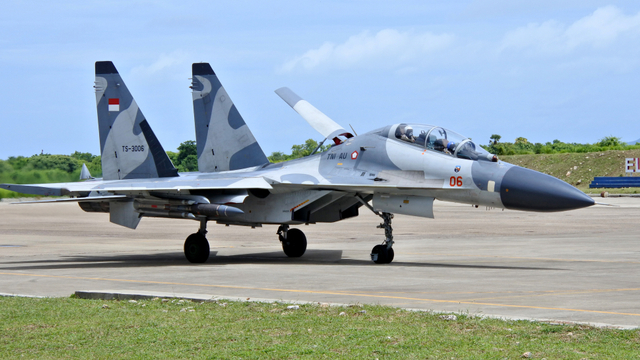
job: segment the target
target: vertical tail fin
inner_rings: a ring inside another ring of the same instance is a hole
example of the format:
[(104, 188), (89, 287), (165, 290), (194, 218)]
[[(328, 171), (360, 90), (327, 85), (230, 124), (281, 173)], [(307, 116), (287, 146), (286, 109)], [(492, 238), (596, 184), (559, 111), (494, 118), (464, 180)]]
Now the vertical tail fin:
[(208, 63), (193, 63), (192, 68), (193, 76), (192, 81), (194, 114), (199, 172), (211, 172), (240, 169), (264, 164), (269, 162), (266, 156), (241, 116), (211, 67)]
[(98, 61), (95, 65), (96, 80), (95, 85), (103, 177), (104, 180), (143, 178), (171, 177), (179, 175), (159, 142), (150, 127), (112, 62), (108, 61)]
[(80, 174), (80, 180), (86, 180), (93, 179), (95, 178), (91, 176), (90, 172), (87, 167), (85, 163), (83, 163)]

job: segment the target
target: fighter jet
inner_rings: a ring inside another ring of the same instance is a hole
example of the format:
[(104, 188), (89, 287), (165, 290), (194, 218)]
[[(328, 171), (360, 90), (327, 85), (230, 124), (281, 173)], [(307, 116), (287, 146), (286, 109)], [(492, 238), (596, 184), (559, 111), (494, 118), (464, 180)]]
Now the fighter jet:
[(324, 152), (317, 151), (307, 157), (280, 163), (271, 164), (209, 64), (193, 63), (192, 91), (199, 172), (179, 173), (172, 164), (112, 62), (100, 61), (95, 64), (95, 86), (103, 177), (97, 180), (84, 172), (84, 182), (27, 185), (1, 184), (1, 188), (28, 194), (69, 197), (35, 202), (77, 202), (85, 212), (108, 212), (112, 222), (135, 230), (142, 217), (178, 218), (199, 221), (199, 230), (188, 236), (184, 244), (184, 252), (188, 261), (199, 264), (208, 260), (210, 249), (206, 236), (208, 223), (248, 226), (276, 225), (278, 238), (287, 257), (300, 257), (306, 252), (307, 240), (303, 232), (290, 226), (339, 221), (357, 216), (362, 207), (381, 217), (384, 240), (371, 250), (371, 260), (378, 264), (391, 263), (394, 257), (392, 220), (394, 214), (434, 218), (433, 205), (435, 200), (525, 211), (565, 211), (594, 205), (594, 201), (576, 188), (554, 177), (504, 162), (477, 145), (470, 139), (437, 125), (402, 123), (385, 126), (357, 136), (345, 129), (288, 88), (277, 89), (276, 93), (308, 122), (332, 146)]

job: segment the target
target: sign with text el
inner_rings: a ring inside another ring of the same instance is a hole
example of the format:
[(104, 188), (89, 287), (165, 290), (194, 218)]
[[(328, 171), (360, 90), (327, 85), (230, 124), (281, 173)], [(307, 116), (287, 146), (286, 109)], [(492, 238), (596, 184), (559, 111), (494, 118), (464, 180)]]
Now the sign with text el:
[(640, 158), (626, 158), (625, 161), (625, 172), (628, 173), (632, 173), (639, 172), (640, 174)]

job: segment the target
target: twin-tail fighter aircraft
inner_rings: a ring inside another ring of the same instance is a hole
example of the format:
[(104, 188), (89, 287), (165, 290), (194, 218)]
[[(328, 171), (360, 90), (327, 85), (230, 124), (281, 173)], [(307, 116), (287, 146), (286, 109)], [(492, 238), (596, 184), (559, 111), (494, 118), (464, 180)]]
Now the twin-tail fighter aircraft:
[(100, 61), (95, 64), (95, 86), (103, 177), (95, 180), (83, 171), (84, 182), (25, 185), (1, 184), (2, 188), (22, 193), (50, 196), (70, 196), (38, 202), (77, 202), (85, 212), (108, 212), (112, 222), (135, 230), (142, 217), (182, 218), (199, 221), (199, 230), (188, 236), (184, 244), (185, 257), (192, 263), (203, 263), (209, 258), (210, 249), (206, 234), (209, 220), (220, 224), (259, 227), (264, 224), (279, 225), (277, 233), (285, 254), (290, 257), (300, 257), (305, 253), (307, 241), (303, 231), (289, 226), (339, 221), (357, 216), (362, 205), (382, 218), (381, 228), (385, 230), (385, 240), (371, 250), (371, 260), (379, 264), (390, 263), (394, 258), (392, 226), (393, 213), (432, 218), (434, 200), (527, 211), (563, 211), (591, 206), (595, 201), (576, 188), (551, 176), (503, 162), (467, 138), (439, 126), (403, 123), (386, 126), (356, 137), (286, 87), (275, 92), (331, 144), (329, 149), (303, 158), (280, 163), (270, 163), (252, 133), (208, 63), (193, 63), (192, 89), (199, 172), (178, 173), (143, 115), (112, 62)]

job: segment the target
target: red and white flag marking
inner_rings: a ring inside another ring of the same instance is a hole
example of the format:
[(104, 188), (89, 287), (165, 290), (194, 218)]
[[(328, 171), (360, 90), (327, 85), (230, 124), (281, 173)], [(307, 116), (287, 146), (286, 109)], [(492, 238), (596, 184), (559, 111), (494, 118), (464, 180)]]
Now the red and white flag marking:
[(118, 98), (109, 98), (108, 101), (108, 111), (112, 112), (110, 111), (118, 112), (120, 107)]

